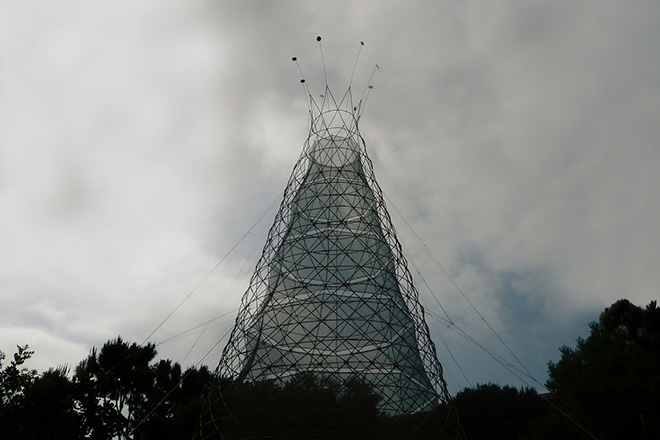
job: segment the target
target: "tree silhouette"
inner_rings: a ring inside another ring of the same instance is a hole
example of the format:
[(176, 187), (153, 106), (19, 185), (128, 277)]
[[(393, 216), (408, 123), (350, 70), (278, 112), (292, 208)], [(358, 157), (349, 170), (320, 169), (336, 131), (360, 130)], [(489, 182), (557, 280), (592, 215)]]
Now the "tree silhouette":
[(199, 428), (200, 416), (209, 385), (214, 377), (207, 367), (190, 368), (183, 372), (180, 365), (167, 360), (162, 360), (153, 367), (155, 381), (152, 388), (147, 397), (145, 408), (147, 412), (142, 415), (141, 421), (136, 427), (134, 431), (135, 438), (167, 440), (190, 439)]
[(543, 401), (533, 389), (527, 388), (519, 390), (513, 387), (490, 384), (484, 384), (470, 389), (465, 389), (457, 394), (454, 400), (463, 428), (468, 439), (526, 439), (531, 438), (533, 430), (533, 421), (546, 409)]
[(207, 409), (205, 417), (213, 422), (218, 429), (211, 429), (203, 433), (204, 438), (220, 438), (218, 432), (222, 434), (222, 439), (242, 439), (267, 437), (280, 439), (299, 438), (357, 438), (368, 439), (374, 425), (378, 423), (378, 414), (377, 405), (380, 399), (368, 383), (356, 377), (344, 384), (327, 377), (309, 372), (300, 372), (283, 384), (267, 381), (239, 383), (228, 379), (219, 379), (211, 390), (211, 399), (219, 406)]
[(73, 384), (68, 377), (68, 370), (65, 366), (50, 369), (35, 379), (31, 385), (25, 390), (22, 417), (25, 421), (24, 432), (26, 439), (74, 440), (83, 438), (80, 416), (76, 410), (75, 389)]
[(592, 431), (619, 439), (660, 439), (660, 412), (658, 405), (660, 401), (660, 312), (655, 301), (642, 308), (622, 299), (603, 311), (598, 321), (590, 324), (590, 334), (587, 339), (577, 338), (576, 348), (560, 347), (561, 358), (557, 363), (549, 362), (549, 379), (546, 386), (567, 404), (567, 412)]
[(210, 391), (209, 401), (212, 405), (206, 406), (202, 419), (201, 438), (216, 440), (254, 439), (261, 438), (289, 440), (294, 439), (392, 440), (411, 439), (463, 439), (462, 434), (454, 428), (451, 433), (446, 429), (449, 409), (446, 405), (439, 406), (432, 412), (401, 416), (392, 416), (379, 411), (378, 405), (381, 398), (367, 380), (356, 376), (343, 383), (313, 372), (302, 372), (292, 376), (285, 384), (273, 381), (238, 382), (220, 377)]
[[(22, 396), (25, 390), (33, 381), (37, 376), (37, 371), (21, 367), (27, 360), (31, 358), (34, 352), (29, 349), (28, 345), (23, 346), (17, 346), (17, 352), (13, 355), (13, 359), (8, 366), (0, 370), (0, 407), (5, 408), (17, 402)], [(6, 357), (4, 353), (0, 350), (0, 368), (2, 368), (2, 363)]]
[(149, 365), (156, 355), (155, 345), (151, 344), (141, 346), (135, 343), (129, 345), (119, 337), (106, 343), (98, 353), (94, 347), (88, 357), (80, 363), (76, 369), (74, 380), (78, 393), (85, 432), (92, 440), (119, 437), (129, 437), (131, 430), (145, 411), (144, 407), (147, 395), (153, 385), (153, 374)]
[(157, 353), (154, 344), (140, 345), (135, 343), (129, 344), (119, 337), (107, 342), (99, 351), (92, 349), (90, 355), (78, 365), (73, 379), (76, 389), (76, 395), (85, 436), (93, 440), (106, 440), (116, 438), (173, 440), (191, 438), (199, 426), (199, 417), (208, 388), (214, 376), (206, 367), (190, 368), (183, 372), (180, 365), (169, 360), (161, 360), (153, 365)]

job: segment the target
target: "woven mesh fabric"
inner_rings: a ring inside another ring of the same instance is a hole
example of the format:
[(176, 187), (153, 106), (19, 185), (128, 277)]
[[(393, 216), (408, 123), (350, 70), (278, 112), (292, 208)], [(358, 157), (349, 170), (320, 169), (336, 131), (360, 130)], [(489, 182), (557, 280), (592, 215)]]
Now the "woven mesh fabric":
[[(339, 104), (326, 90), (331, 105), (312, 115), (311, 130), (301, 155), (295, 166), (262, 254), (243, 299), (236, 322), (218, 366), (219, 377), (235, 386), (222, 388), (212, 405), (223, 405), (229, 410), (217, 412), (213, 418), (218, 431), (222, 431), (222, 421), (239, 417), (241, 411), (253, 413), (261, 410), (243, 401), (241, 410), (231, 410), (231, 389), (244, 396), (262, 385), (282, 389), (310, 377), (316, 386), (342, 396), (353, 395), (358, 384), (375, 408), (376, 416), (383, 418), (412, 417), (430, 413), (449, 399), (439, 362), (424, 319), (424, 313), (374, 173), (358, 128), (357, 108), (350, 105), (350, 90)], [(287, 411), (286, 399), (279, 401), (264, 412)], [(224, 438), (241, 438), (240, 429), (235, 427)], [(304, 405), (306, 411), (314, 411), (318, 399)], [(356, 405), (354, 401), (342, 399), (338, 406)], [(255, 433), (246, 428), (244, 438), (257, 437)], [(307, 428), (299, 436), (317, 437)], [(261, 388), (263, 398), (270, 393)], [(354, 419), (351, 426), (361, 426)]]

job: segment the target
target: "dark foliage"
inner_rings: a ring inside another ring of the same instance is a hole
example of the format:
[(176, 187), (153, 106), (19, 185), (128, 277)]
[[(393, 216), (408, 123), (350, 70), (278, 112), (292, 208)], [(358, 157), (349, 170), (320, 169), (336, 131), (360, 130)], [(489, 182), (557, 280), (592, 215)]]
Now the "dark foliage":
[[(73, 386), (67, 376), (68, 370), (64, 367), (51, 369), (41, 375), (21, 366), (35, 353), (26, 346), (18, 346), (12, 362), (6, 367), (0, 370), (0, 432), (3, 438), (15, 440), (33, 439), (74, 440), (82, 438), (82, 432), (79, 427), (81, 419), (75, 409), (75, 402), (73, 396)], [(5, 355), (0, 351), (0, 368)]]
[(76, 410), (75, 388), (68, 377), (68, 370), (65, 366), (54, 369), (50, 369), (35, 379), (33, 383), (25, 391), (22, 415), (25, 421), (24, 426), (24, 439), (50, 439), (73, 440), (82, 438), (81, 419), (80, 415)]
[(155, 378), (154, 385), (147, 397), (149, 412), (143, 415), (142, 423), (135, 431), (135, 438), (167, 440), (190, 439), (199, 428), (201, 410), (210, 384), (215, 376), (204, 366), (197, 369), (191, 368), (183, 372), (177, 363), (173, 364), (168, 360), (161, 360), (154, 368)]
[[(99, 352), (95, 348), (79, 365), (71, 379), (66, 368), (51, 369), (42, 374), (20, 367), (34, 354), (26, 347), (19, 347), (10, 365), (0, 371), (0, 438), (8, 440), (73, 440), (82, 439), (107, 440), (122, 438), (138, 440), (169, 440), (190, 439), (199, 428), (199, 417), (208, 388), (214, 377), (206, 367), (191, 368), (182, 373), (181, 366), (166, 359), (152, 365), (156, 352), (154, 345), (129, 344), (119, 338), (106, 342)], [(5, 355), (0, 351), (0, 367)]]
[(268, 382), (250, 383), (236, 383), (226, 380), (219, 383), (213, 411), (215, 419), (222, 425), (220, 430), (226, 439), (251, 438), (276, 435), (280, 438), (338, 438), (349, 434), (359, 427), (368, 426), (376, 422), (377, 412), (376, 406), (381, 397), (374, 394), (370, 386), (357, 378), (350, 381), (342, 386), (337, 382), (312, 374), (298, 374), (283, 386)]
[(156, 354), (155, 347), (150, 344), (143, 346), (125, 343), (120, 337), (106, 343), (98, 353), (94, 348), (87, 359), (83, 360), (76, 369), (74, 380), (80, 401), (81, 411), (85, 433), (91, 440), (119, 437), (132, 437), (132, 433), (148, 410), (148, 395), (154, 384), (154, 373), (150, 365)]
[(538, 395), (535, 390), (527, 388), (519, 390), (513, 387), (506, 386), (502, 387), (492, 384), (484, 384), (472, 389), (465, 389), (457, 394), (454, 401), (459, 414), (459, 418), (468, 439), (531, 439), (533, 430), (532, 423), (546, 409), (544, 402)]
[(660, 348), (660, 312), (654, 300), (644, 309), (622, 299), (603, 311), (598, 321), (590, 324), (591, 333), (587, 339), (578, 338), (575, 348), (561, 347), (561, 360), (556, 363), (550, 362), (547, 387), (559, 397), (558, 402), (571, 417), (595, 435), (624, 440), (660, 438)]
[[(447, 407), (439, 407), (433, 414), (421, 414), (410, 416), (392, 417), (378, 412), (378, 404), (381, 398), (365, 380), (355, 377), (343, 383), (310, 373), (300, 373), (282, 386), (267, 382), (249, 383), (236, 383), (226, 379), (220, 380), (212, 390), (210, 405), (203, 417), (205, 421), (201, 435), (206, 440), (224, 439), (228, 440), (261, 438), (278, 439), (358, 439), (362, 440), (377, 439), (426, 439), (463, 438), (458, 434), (455, 425), (446, 430)], [(440, 436), (441, 432), (453, 434)]]

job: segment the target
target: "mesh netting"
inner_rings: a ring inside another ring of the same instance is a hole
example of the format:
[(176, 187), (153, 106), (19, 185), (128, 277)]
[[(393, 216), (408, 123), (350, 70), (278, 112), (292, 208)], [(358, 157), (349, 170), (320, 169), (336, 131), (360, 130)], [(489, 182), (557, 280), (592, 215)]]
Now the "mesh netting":
[(338, 104), (327, 89), (323, 104), (312, 113), (311, 131), (288, 183), (285, 194), (241, 307), (218, 367), (219, 381), (209, 396), (209, 406), (202, 423), (202, 438), (456, 438), (457, 432), (443, 375), (416, 291), (359, 131), (357, 107), (351, 106), (350, 89)]

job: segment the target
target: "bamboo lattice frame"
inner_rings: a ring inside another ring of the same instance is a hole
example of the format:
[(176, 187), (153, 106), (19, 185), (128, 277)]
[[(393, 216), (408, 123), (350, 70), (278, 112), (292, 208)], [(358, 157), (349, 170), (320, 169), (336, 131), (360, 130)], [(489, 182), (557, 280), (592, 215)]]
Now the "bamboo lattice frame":
[[(415, 288), (358, 127), (362, 101), (354, 107), (350, 87), (338, 102), (327, 87), (320, 104), (310, 97), (311, 130), (287, 185), (280, 207), (240, 308), (234, 328), (217, 367), (221, 382), (211, 394), (209, 410), (202, 429), (204, 438), (251, 438), (279, 436), (283, 438), (331, 438), (368, 437), (366, 429), (388, 420), (391, 435), (402, 422), (407, 436), (394, 438), (439, 438), (447, 425), (455, 426), (452, 416), (445, 413), (432, 423), (426, 419), (450, 402), (446, 384)], [(319, 418), (318, 427), (299, 414)], [(305, 391), (291, 392), (292, 384), (302, 384)], [(289, 420), (285, 417), (296, 407), (299, 415)], [(268, 424), (276, 423), (278, 432), (268, 432)]]

